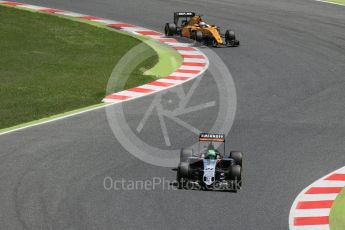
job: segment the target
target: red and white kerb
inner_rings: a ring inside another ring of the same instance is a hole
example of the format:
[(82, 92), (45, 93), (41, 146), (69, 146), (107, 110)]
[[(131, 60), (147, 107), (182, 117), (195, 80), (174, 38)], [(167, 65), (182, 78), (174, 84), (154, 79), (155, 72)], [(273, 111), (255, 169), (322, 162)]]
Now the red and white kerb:
[(341, 192), (345, 185), (345, 167), (343, 167), (313, 183), (299, 194), (294, 203), (291, 209), (290, 214), (290, 230), (330, 230), (329, 223), (329, 217), (332, 206), (337, 196)]

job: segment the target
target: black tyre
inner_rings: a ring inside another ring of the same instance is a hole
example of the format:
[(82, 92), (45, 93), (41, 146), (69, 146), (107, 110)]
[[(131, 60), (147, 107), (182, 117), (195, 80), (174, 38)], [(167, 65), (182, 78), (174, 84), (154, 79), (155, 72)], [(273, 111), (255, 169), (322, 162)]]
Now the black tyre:
[(203, 38), (203, 35), (201, 31), (193, 31), (193, 39), (198, 42), (202, 42)]
[(176, 33), (176, 25), (173, 23), (166, 23), (165, 29), (164, 29), (166, 37), (167, 36), (174, 36)]
[(237, 165), (235, 165), (231, 167), (231, 176), (233, 180), (235, 179), (240, 180), (242, 175), (242, 171), (241, 166)]
[(181, 189), (187, 187), (185, 186), (188, 180), (189, 176), (189, 163), (187, 162), (181, 162), (178, 167), (177, 174), (177, 178), (178, 188)]
[(231, 30), (227, 30), (225, 34), (225, 40), (227, 45), (230, 46), (239, 46), (240, 44), (238, 40), (236, 38), (235, 32)]
[(236, 191), (242, 187), (242, 170), (241, 166), (237, 165), (235, 165), (231, 167), (231, 179), (233, 183), (232, 185), (232, 189), (235, 191)]
[(231, 30), (227, 30), (225, 33), (225, 37), (226, 41), (231, 41), (236, 40), (235, 32)]
[(178, 168), (176, 180), (177, 180), (177, 185), (178, 189), (182, 189), (186, 186), (185, 185), (183, 177), (181, 177), (180, 171)]
[(169, 36), (169, 28), (168, 24), (170, 23), (166, 23), (165, 28), (164, 26), (164, 30), (165, 36)]
[(242, 162), (243, 156), (242, 152), (237, 151), (234, 151), (230, 152), (230, 158), (234, 159), (237, 166), (238, 165), (242, 167)]
[(218, 46), (218, 42), (213, 38), (211, 38), (210, 43), (211, 46), (215, 48), (219, 47)]
[(192, 157), (193, 153), (193, 150), (191, 149), (181, 149), (180, 156), (180, 162), (185, 162), (189, 159), (188, 158)]

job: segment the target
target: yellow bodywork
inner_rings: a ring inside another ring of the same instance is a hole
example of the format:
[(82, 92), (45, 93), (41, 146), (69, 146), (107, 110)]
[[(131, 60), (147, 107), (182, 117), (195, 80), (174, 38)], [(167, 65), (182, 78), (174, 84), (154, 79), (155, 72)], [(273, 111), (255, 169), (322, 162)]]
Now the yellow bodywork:
[(217, 43), (220, 44), (224, 44), (223, 40), (220, 34), (219, 28), (216, 26), (212, 25), (207, 25), (204, 27), (200, 27), (199, 23), (203, 21), (202, 20), (200, 16), (195, 16), (190, 19), (190, 20), (186, 25), (182, 26), (181, 31), (181, 35), (184, 37), (191, 38), (192, 32), (195, 31), (201, 31), (204, 37), (207, 37), (214, 38)]

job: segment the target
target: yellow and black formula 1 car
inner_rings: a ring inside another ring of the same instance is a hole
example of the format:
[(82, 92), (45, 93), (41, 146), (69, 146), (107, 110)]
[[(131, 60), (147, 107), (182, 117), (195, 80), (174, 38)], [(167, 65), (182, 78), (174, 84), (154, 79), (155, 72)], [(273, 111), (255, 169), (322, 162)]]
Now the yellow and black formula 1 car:
[(200, 15), (197, 15), (193, 12), (174, 12), (174, 23), (166, 23), (165, 28), (165, 35), (170, 36), (179, 35), (183, 37), (189, 38), (213, 47), (236, 47), (240, 45), (240, 42), (236, 38), (234, 31), (230, 30), (226, 30), (225, 34), (221, 34), (220, 28), (214, 25), (209, 25), (205, 23), (202, 19)]

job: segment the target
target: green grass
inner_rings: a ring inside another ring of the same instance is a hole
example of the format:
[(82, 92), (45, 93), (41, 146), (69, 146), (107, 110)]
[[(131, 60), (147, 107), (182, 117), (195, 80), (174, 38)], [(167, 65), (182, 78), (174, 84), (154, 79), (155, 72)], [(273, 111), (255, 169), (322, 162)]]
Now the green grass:
[(330, 215), (330, 229), (333, 230), (344, 230), (345, 228), (345, 189), (343, 189), (343, 190), (337, 197), (332, 207)]
[[(47, 14), (30, 12), (9, 7), (0, 6), (0, 78), (1, 82), (0, 87), (0, 129), (85, 107), (100, 103), (105, 94), (108, 80), (115, 65), (128, 50), (142, 42), (137, 38), (105, 28), (99, 28), (89, 24)], [(146, 83), (155, 79), (161, 74), (159, 64), (161, 56), (168, 58), (172, 51), (170, 50), (159, 56), (149, 45), (146, 52), (153, 57), (142, 63), (131, 73), (125, 87), (132, 87)], [(144, 75), (143, 71), (153, 68), (149, 75)]]
[(345, 6), (345, 0), (324, 0), (327, 2), (336, 3), (340, 4), (344, 4)]

